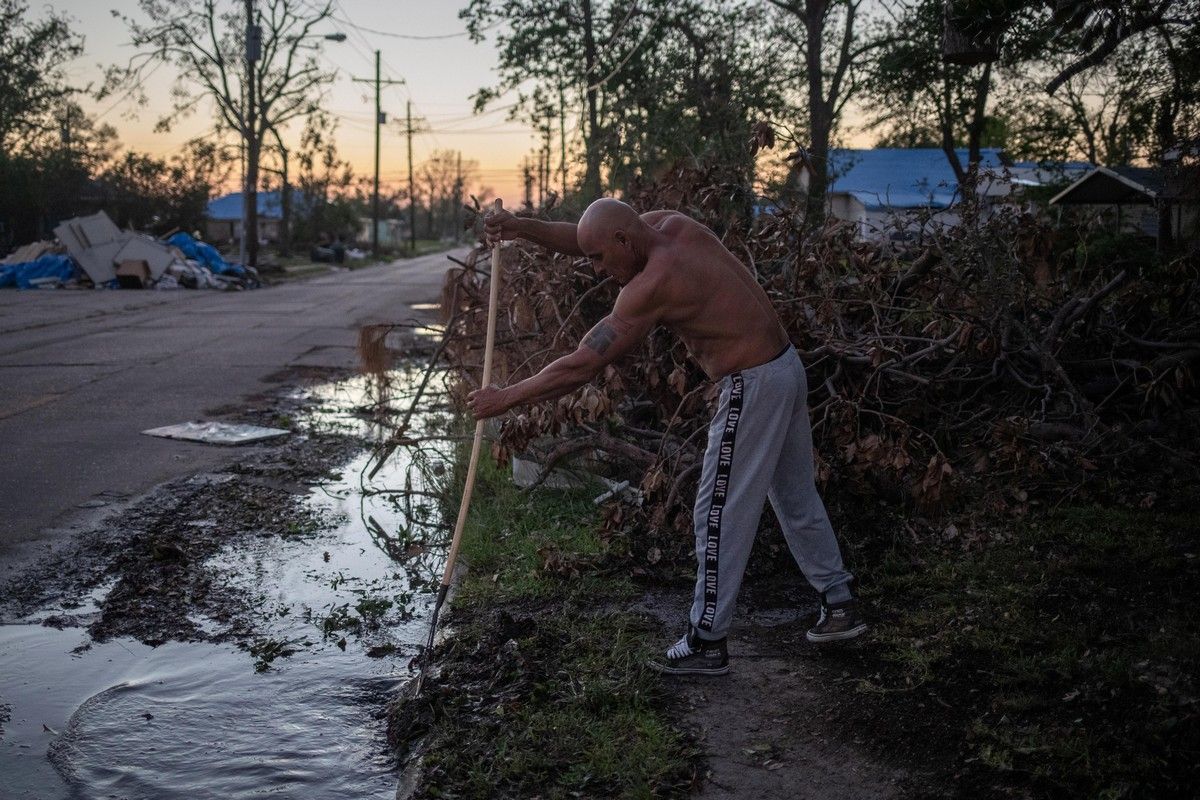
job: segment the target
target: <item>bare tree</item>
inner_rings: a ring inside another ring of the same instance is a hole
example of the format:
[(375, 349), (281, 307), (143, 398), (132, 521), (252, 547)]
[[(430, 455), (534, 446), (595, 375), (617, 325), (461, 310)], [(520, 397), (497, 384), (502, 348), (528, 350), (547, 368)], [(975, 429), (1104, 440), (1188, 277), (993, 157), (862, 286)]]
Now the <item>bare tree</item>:
[(449, 150), (437, 150), (418, 168), (417, 181), (417, 191), (421, 195), (425, 206), (427, 235), (431, 238), (458, 234), (454, 227), (466, 184), (474, 182), (478, 174), (478, 162), (474, 160), (463, 160), (460, 152)]
[(799, 75), (804, 86), (808, 116), (810, 165), (813, 169), (808, 189), (807, 220), (817, 224), (824, 219), (828, 174), (828, 157), (831, 141), (846, 105), (861, 90), (861, 65), (868, 54), (883, 43), (877, 38), (862, 35), (862, 0), (767, 0), (785, 13), (779, 34), (798, 51), (802, 60)]
[(231, 130), (243, 139), (245, 150), (245, 201), (247, 205), (247, 263), (257, 264), (257, 190), (263, 141), (271, 131), (283, 129), (290, 121), (312, 114), (335, 75), (320, 66), (313, 46), (305, 42), (318, 26), (332, 17), (332, 2), (311, 3), (300, 0), (260, 0), (257, 8), (254, 0), (139, 0), (139, 7), (149, 22), (122, 17), (132, 35), (132, 44), (138, 51), (128, 64), (110, 73), (110, 92), (125, 86), (138, 88), (149, 72), (166, 63), (175, 67), (179, 73), (168, 110), (159, 117), (157, 128), (165, 130), (193, 112), (201, 99), (209, 99), (217, 109), (217, 128)]

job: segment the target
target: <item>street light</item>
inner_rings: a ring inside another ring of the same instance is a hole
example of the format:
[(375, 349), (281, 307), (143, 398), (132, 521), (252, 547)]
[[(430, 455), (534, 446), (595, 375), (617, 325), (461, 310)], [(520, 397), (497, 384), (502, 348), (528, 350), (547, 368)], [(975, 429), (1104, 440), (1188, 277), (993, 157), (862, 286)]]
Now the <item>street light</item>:
[(290, 36), (286, 37), (286, 41), (293, 43), (303, 39), (318, 38), (339, 43), (346, 41), (347, 35), (341, 31), (327, 34), (308, 34), (297, 36)]

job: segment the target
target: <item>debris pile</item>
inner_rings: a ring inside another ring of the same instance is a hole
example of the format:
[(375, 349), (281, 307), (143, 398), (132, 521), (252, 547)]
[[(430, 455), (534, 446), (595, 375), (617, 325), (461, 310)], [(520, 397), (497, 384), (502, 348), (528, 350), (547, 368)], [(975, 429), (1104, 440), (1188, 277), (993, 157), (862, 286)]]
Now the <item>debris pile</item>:
[[(726, 211), (730, 189), (699, 170), (680, 170), (631, 199), (639, 209), (676, 208), (713, 228), (763, 285), (807, 366), (819, 481), (827, 495), (849, 507), (884, 504), (909, 511), (909, 535), (985, 540), (987, 527), (948, 524), (944, 514), (1025, 514), (1030, 505), (1088, 493), (1144, 506), (1173, 493), (1177, 483), (1194, 478), (1200, 454), (1200, 401), (1195, 372), (1200, 360), (1200, 265), (1188, 255), (1147, 268), (1117, 257), (1099, 261), (1079, 234), (1019, 209), (976, 219), (967, 213), (958, 227), (927, 228), (922, 240), (910, 246), (857, 241), (852, 228), (834, 220), (813, 232), (785, 212), (745, 220)], [(663, 536), (637, 536), (650, 564), (662, 557), (669, 541), (686, 556), (691, 502), (717, 386), (707, 381), (672, 334), (660, 329), (638, 350), (573, 395), (506, 417), (493, 455), (503, 461), (539, 442), (554, 440), (543, 470), (580, 456), (617, 463), (645, 498), (640, 509), (614, 503), (608, 511), (614, 528), (630, 523)], [(618, 286), (596, 279), (586, 263), (520, 241), (505, 248), (495, 371), (499, 383), (522, 379), (576, 347), (587, 329), (611, 310)], [(488, 289), (487, 249), (480, 248), (447, 277), (445, 313), (453, 322), (447, 353), (462, 377), (459, 395), (473, 388), (482, 358)]]
[(217, 250), (183, 232), (175, 232), (164, 241), (131, 231), (121, 231), (103, 211), (93, 215), (67, 220), (55, 228), (56, 241), (35, 242), (18, 249), (0, 262), (0, 287), (14, 287), (23, 289), (70, 287), (175, 289), (184, 288), (239, 289), (257, 287), (259, 283), (254, 269), (226, 262)]

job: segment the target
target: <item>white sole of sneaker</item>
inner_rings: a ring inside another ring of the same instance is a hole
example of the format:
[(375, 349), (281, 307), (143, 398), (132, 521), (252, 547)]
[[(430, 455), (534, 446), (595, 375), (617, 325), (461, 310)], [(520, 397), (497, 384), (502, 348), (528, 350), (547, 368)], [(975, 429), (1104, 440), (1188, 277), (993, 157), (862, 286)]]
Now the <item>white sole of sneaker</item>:
[(716, 669), (682, 668), (677, 668), (666, 666), (652, 661), (647, 664), (653, 669), (661, 674), (678, 676), (685, 675), (708, 676), (720, 676), (728, 674), (730, 670), (729, 665)]
[(809, 642), (822, 643), (836, 641), (842, 641), (858, 637), (867, 630), (867, 626), (864, 622), (852, 628), (841, 632), (826, 634), (818, 634), (811, 631), (806, 632), (806, 638)]

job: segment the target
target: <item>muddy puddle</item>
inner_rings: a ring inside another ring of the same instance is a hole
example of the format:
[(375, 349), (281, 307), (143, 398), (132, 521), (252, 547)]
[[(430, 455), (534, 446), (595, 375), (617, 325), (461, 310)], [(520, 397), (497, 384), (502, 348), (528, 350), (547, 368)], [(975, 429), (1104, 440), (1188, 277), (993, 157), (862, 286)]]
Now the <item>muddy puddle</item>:
[(410, 663), (428, 631), (426, 616), (442, 555), (437, 489), (452, 446), (441, 438), (449, 417), (437, 409), (439, 376), (410, 426), (413, 437), (435, 437), (397, 450), (370, 481), (370, 448), (407, 409), (424, 369), (397, 370), (385, 384), (360, 377), (308, 387), (283, 399), (281, 412), (296, 432), (285, 444), (254, 449), (226, 470), (168, 484), (101, 526), (72, 553), (26, 578), (37, 592), (10, 587), (0, 640), (0, 798), (178, 798), (323, 797), (392, 798), (397, 774), (386, 740), (385, 707), (411, 675)]

